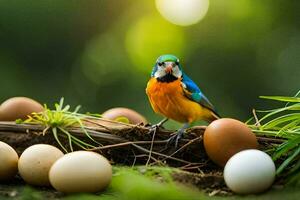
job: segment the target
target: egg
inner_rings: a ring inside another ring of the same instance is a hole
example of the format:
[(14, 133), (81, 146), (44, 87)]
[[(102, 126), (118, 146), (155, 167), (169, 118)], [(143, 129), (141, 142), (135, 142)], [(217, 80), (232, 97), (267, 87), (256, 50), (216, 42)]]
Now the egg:
[(227, 163), (224, 169), (224, 177), (226, 185), (233, 191), (240, 194), (253, 194), (262, 192), (266, 190), (271, 186), (274, 181), (275, 177), (275, 165), (273, 161), (269, 155), (264, 152), (254, 149), (249, 150), (245, 150), (238, 153), (231, 157)]
[(130, 124), (138, 124), (142, 123), (145, 124), (149, 123), (147, 121), (142, 115), (135, 111), (131, 109), (120, 107), (115, 107), (117, 108), (113, 108), (106, 111), (102, 114), (102, 117), (108, 119), (113, 120), (117, 120), (123, 117), (127, 118)]
[(17, 174), (18, 167), (18, 155), (14, 149), (12, 147), (5, 143), (0, 141), (0, 181), (3, 181), (8, 180), (12, 178)]
[(78, 151), (67, 154), (55, 162), (51, 168), (49, 174), (49, 178), (52, 186), (57, 190), (66, 193), (96, 192), (100, 191), (104, 189), (108, 186), (111, 181), (112, 175), (112, 168), (110, 164), (107, 159), (99, 154), (93, 152), (83, 151)]
[(54, 162), (58, 159), (64, 155), (59, 149), (53, 146), (46, 144), (37, 144), (27, 148), (21, 155), (19, 160), (18, 165), (19, 172), (22, 178), (29, 184), (39, 186), (46, 186), (50, 185), (48, 174), (51, 167)]
[(0, 107), (0, 121), (14, 121), (18, 119), (22, 119), (24, 120), (28, 118), (28, 115), (32, 114), (34, 112), (40, 112), (44, 110), (43, 106), (41, 104), (34, 100), (26, 97), (13, 97), (3, 102)]
[(225, 165), (229, 158), (240, 151), (247, 149), (255, 149), (258, 147), (258, 143), (256, 137), (250, 129), (243, 123), (237, 120), (228, 118), (219, 119), (214, 121), (207, 127), (205, 131), (203, 140), (205, 149), (207, 154), (212, 161), (221, 166), (225, 166)]

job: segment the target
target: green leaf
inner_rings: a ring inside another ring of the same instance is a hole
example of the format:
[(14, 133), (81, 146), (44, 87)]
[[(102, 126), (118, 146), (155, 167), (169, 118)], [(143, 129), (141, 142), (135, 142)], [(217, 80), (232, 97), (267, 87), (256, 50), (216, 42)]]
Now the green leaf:
[(278, 96), (260, 96), (260, 98), (265, 99), (273, 100), (277, 101), (288, 102), (293, 102), (300, 103), (300, 97), (294, 97)]
[(289, 114), (278, 117), (273, 119), (262, 126), (263, 130), (264, 129), (272, 128), (287, 122), (289, 121), (298, 120), (300, 119), (300, 113), (291, 113), (293, 114)]
[(299, 138), (293, 140), (289, 140), (286, 142), (280, 145), (276, 151), (277, 152), (273, 155), (273, 159), (274, 161), (281, 157), (281, 156), (285, 154), (289, 151), (296, 147), (297, 147), (300, 142), (300, 137), (297, 137)]
[(62, 149), (67, 153), (68, 153), (67, 149), (63, 146), (58, 137), (57, 130), (57, 128), (55, 127), (53, 128), (52, 129), (52, 130), (54, 137)]
[[(260, 135), (283, 138), (287, 140), (275, 148), (272, 147), (266, 151), (273, 152), (272, 157), (274, 161), (283, 160), (277, 170), (277, 174), (282, 174), (285, 170), (285, 174), (295, 173), (300, 167), (300, 122), (300, 89), (294, 97), (280, 96), (261, 96), (261, 98), (266, 99), (283, 102), (286, 102), (285, 106), (274, 109), (266, 110), (260, 110), (256, 112), (258, 119), (258, 123), (252, 119), (253, 124), (247, 124), (252, 130), (255, 134)], [(290, 172), (286, 172), (287, 167)]]
[(300, 151), (300, 147), (299, 146), (295, 152), (294, 150), (294, 153), (283, 162), (279, 167), (276, 172), (276, 174), (280, 174), (294, 159), (295, 158), (299, 155)]
[(67, 135), (70, 148), (71, 152), (73, 152), (72, 140), (71, 135), (70, 133), (62, 128), (60, 128), (58, 129)]

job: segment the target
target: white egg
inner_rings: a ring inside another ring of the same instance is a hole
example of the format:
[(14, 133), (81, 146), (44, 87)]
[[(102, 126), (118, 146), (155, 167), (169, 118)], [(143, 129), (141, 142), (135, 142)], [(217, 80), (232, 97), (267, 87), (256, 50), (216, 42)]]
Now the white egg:
[(19, 172), (22, 178), (28, 183), (32, 185), (42, 186), (46, 186), (50, 185), (49, 179), (48, 176), (49, 171), (53, 163), (58, 159), (64, 155), (59, 149), (53, 146), (46, 144), (37, 144), (27, 148), (21, 155), (19, 160), (18, 165)]
[(112, 168), (110, 164), (107, 159), (99, 154), (93, 152), (83, 151), (78, 151), (67, 154), (55, 162), (51, 168), (49, 174), (49, 178), (52, 186), (57, 190), (66, 193), (98, 192), (104, 189), (108, 186), (111, 181), (112, 175)]
[(275, 178), (275, 165), (270, 156), (264, 152), (257, 150), (251, 149), (249, 150), (245, 150), (238, 153), (231, 157), (226, 164), (224, 170), (224, 178), (227, 186), (233, 191), (240, 194), (253, 194), (262, 192), (269, 188), (272, 184)]
[(17, 174), (17, 170), (18, 156), (16, 152), (12, 147), (5, 143), (0, 141), (0, 181), (5, 180), (7, 180), (12, 178)]

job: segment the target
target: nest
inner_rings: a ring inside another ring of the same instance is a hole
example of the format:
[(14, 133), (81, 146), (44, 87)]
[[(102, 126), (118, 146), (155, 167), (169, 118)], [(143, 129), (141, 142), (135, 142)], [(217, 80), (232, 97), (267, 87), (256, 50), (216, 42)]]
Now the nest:
[[(105, 156), (113, 164), (130, 166), (141, 165), (152, 166), (154, 165), (174, 167), (187, 171), (186, 173), (174, 174), (174, 179), (180, 182), (191, 184), (202, 189), (227, 191), (222, 176), (222, 168), (216, 165), (207, 157), (203, 144), (203, 134), (205, 130), (206, 126), (195, 126), (186, 130), (185, 134), (178, 144), (177, 148), (172, 145), (167, 145), (170, 136), (174, 131), (159, 128), (154, 131), (151, 126), (135, 125), (101, 119), (97, 120), (88, 120), (84, 121), (86, 132), (98, 143), (97, 147), (88, 150), (97, 152)], [(28, 147), (34, 144), (43, 143), (53, 145), (61, 149), (61, 148), (49, 130), (45, 131), (45, 127), (40, 125), (28, 124), (17, 124), (13, 122), (0, 122), (0, 140), (7, 143), (17, 150), (19, 155)], [(282, 142), (281, 140), (267, 137), (257, 137), (262, 150)], [(80, 127), (68, 128), (68, 132), (87, 143), (91, 141)], [(62, 137), (60, 142), (69, 150), (69, 143), (67, 138)], [(80, 150), (78, 147), (73, 150)]]

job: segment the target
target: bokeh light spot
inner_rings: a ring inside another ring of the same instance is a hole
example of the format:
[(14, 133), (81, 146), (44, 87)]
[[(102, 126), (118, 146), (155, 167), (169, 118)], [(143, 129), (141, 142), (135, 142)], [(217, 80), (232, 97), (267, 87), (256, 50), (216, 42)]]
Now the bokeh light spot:
[(209, 7), (209, 0), (156, 0), (156, 7), (163, 17), (172, 23), (177, 25), (186, 26), (190, 25), (195, 24), (201, 20), (202, 19), (203, 19), (207, 12)]
[(150, 15), (139, 19), (133, 26), (129, 28), (126, 37), (126, 48), (130, 58), (136, 69), (140, 71), (145, 73), (150, 74), (153, 66), (158, 56), (165, 54), (174, 54), (182, 58), (185, 47), (185, 37), (183, 31), (180, 27), (173, 25), (169, 23), (157, 16)]

